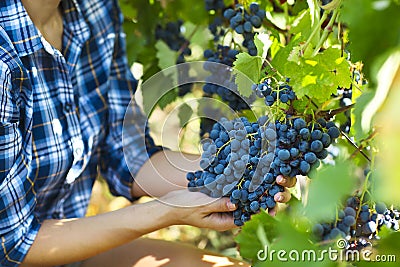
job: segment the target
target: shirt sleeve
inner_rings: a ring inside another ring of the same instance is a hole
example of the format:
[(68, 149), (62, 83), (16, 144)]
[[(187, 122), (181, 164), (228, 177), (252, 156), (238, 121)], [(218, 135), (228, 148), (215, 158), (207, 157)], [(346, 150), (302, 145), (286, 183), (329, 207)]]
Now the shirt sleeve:
[(108, 103), (109, 113), (108, 122), (109, 130), (106, 139), (106, 144), (102, 148), (100, 170), (102, 175), (106, 180), (110, 188), (111, 193), (118, 196), (123, 196), (132, 201), (131, 189), (133, 184), (134, 178), (144, 163), (156, 152), (162, 150), (162, 147), (155, 145), (153, 140), (150, 136), (147, 124), (147, 119), (140, 107), (135, 102), (134, 95), (137, 85), (137, 81), (133, 76), (128, 65), (126, 54), (126, 45), (125, 34), (122, 29), (123, 16), (118, 6), (118, 1), (113, 1), (115, 9), (114, 16), (114, 21), (116, 21), (116, 39), (110, 78), (110, 87), (108, 93)]
[(36, 204), (34, 186), (34, 182), (29, 177), (29, 169), (31, 157), (30, 132), (20, 129), (23, 124), (20, 120), (20, 105), (18, 107), (15, 94), (17, 90), (12, 85), (11, 71), (3, 61), (0, 61), (0, 235), (1, 239), (0, 260), (0, 266), (18, 266), (23, 260), (34, 240), (41, 225), (32, 213)]

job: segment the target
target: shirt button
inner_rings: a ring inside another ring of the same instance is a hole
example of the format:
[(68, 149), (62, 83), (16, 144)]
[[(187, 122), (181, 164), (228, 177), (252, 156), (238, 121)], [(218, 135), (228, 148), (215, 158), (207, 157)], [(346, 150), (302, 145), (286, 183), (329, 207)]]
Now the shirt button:
[(74, 155), (77, 159), (81, 157), (82, 155), (82, 151), (83, 153), (82, 148), (78, 147), (74, 149)]

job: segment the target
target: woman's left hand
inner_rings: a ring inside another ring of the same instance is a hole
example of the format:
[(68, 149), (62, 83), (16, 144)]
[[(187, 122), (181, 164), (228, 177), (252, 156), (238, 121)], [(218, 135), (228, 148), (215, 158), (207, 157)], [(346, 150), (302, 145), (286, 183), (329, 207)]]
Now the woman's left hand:
[[(287, 188), (290, 188), (296, 185), (297, 179), (296, 177), (286, 177), (282, 175), (278, 175), (276, 179), (277, 184), (278, 184), (285, 187), (284, 191), (282, 192), (277, 193), (274, 197), (275, 201), (277, 202), (284, 203), (288, 202), (291, 198), (291, 194), (288, 190)], [(277, 206), (276, 205), (273, 209), (269, 209), (269, 214), (273, 216), (276, 214), (277, 210)]]

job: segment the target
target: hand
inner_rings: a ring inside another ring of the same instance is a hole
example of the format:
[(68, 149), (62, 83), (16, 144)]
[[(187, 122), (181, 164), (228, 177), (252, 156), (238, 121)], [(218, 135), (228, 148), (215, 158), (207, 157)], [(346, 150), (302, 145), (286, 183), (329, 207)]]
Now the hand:
[[(291, 193), (286, 189), (292, 187), (296, 184), (297, 180), (296, 177), (286, 177), (282, 175), (278, 175), (276, 179), (277, 184), (278, 184), (285, 187), (285, 188), (284, 192), (280, 192), (275, 195), (274, 198), (276, 202), (284, 203), (288, 202), (291, 198)], [(277, 210), (277, 206), (274, 207), (274, 208), (268, 211), (270, 215), (274, 216), (276, 214)]]
[(186, 189), (173, 191), (158, 199), (170, 206), (171, 210), (170, 214), (173, 224), (185, 224), (203, 228), (208, 228), (220, 231), (223, 231), (237, 227), (234, 224), (232, 215), (230, 212), (234, 211), (237, 207), (232, 203), (231, 203), (227, 197), (219, 198), (212, 198), (200, 192), (191, 192)]

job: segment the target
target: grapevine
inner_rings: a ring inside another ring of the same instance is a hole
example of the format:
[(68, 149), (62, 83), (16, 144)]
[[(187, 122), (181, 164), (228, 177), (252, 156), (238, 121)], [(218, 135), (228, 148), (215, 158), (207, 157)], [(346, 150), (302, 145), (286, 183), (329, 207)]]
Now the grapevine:
[[(400, 47), (398, 35), (400, 5), (397, 1), (385, 1), (386, 6), (378, 6), (374, 0), (272, 1), (239, 1), (205, 0), (201, 1), (152, 1), (131, 5), (139, 12), (130, 22), (136, 25), (127, 37), (129, 51), (129, 36), (145, 40), (146, 48), (136, 53), (134, 59), (143, 64), (145, 80), (164, 67), (161, 63), (172, 54), (174, 63), (199, 61), (207, 75), (202, 83), (179, 85), (175, 95), (170, 94), (156, 104), (166, 112), (191, 97), (215, 99), (219, 105), (185, 107), (195, 115), (207, 114), (207, 118), (200, 118), (196, 127), (190, 126), (201, 139), (201, 159), (197, 169), (187, 173), (188, 190), (201, 192), (215, 198), (227, 197), (238, 207), (232, 214), (232, 221), (242, 229), (236, 238), (242, 258), (249, 260), (256, 266), (265, 264), (255, 257), (265, 243), (280, 248), (295, 243), (304, 248), (311, 247), (316, 250), (333, 246), (339, 238), (347, 241), (343, 250), (400, 251), (399, 235), (400, 199), (393, 191), (400, 186), (396, 162), (397, 141), (396, 110), (389, 103), (398, 101), (394, 88), (398, 79), (396, 50)], [(281, 205), (274, 197), (286, 189), (277, 182), (279, 176), (297, 177), (299, 183), (292, 191), (292, 198), (287, 205)], [(178, 82), (196, 73), (189, 68), (180, 70), (176, 78)], [(170, 52), (159, 46), (155, 51), (154, 43), (163, 41)], [(222, 111), (221, 105), (226, 105), (233, 113), (226, 115)], [(149, 97), (143, 89), (143, 99), (160, 97), (157, 93)], [(150, 19), (144, 20), (139, 10), (145, 10)], [(389, 122), (382, 122), (376, 114), (382, 114)], [(279, 210), (275, 218), (268, 215), (275, 209)], [(287, 236), (289, 232), (298, 238)]]

